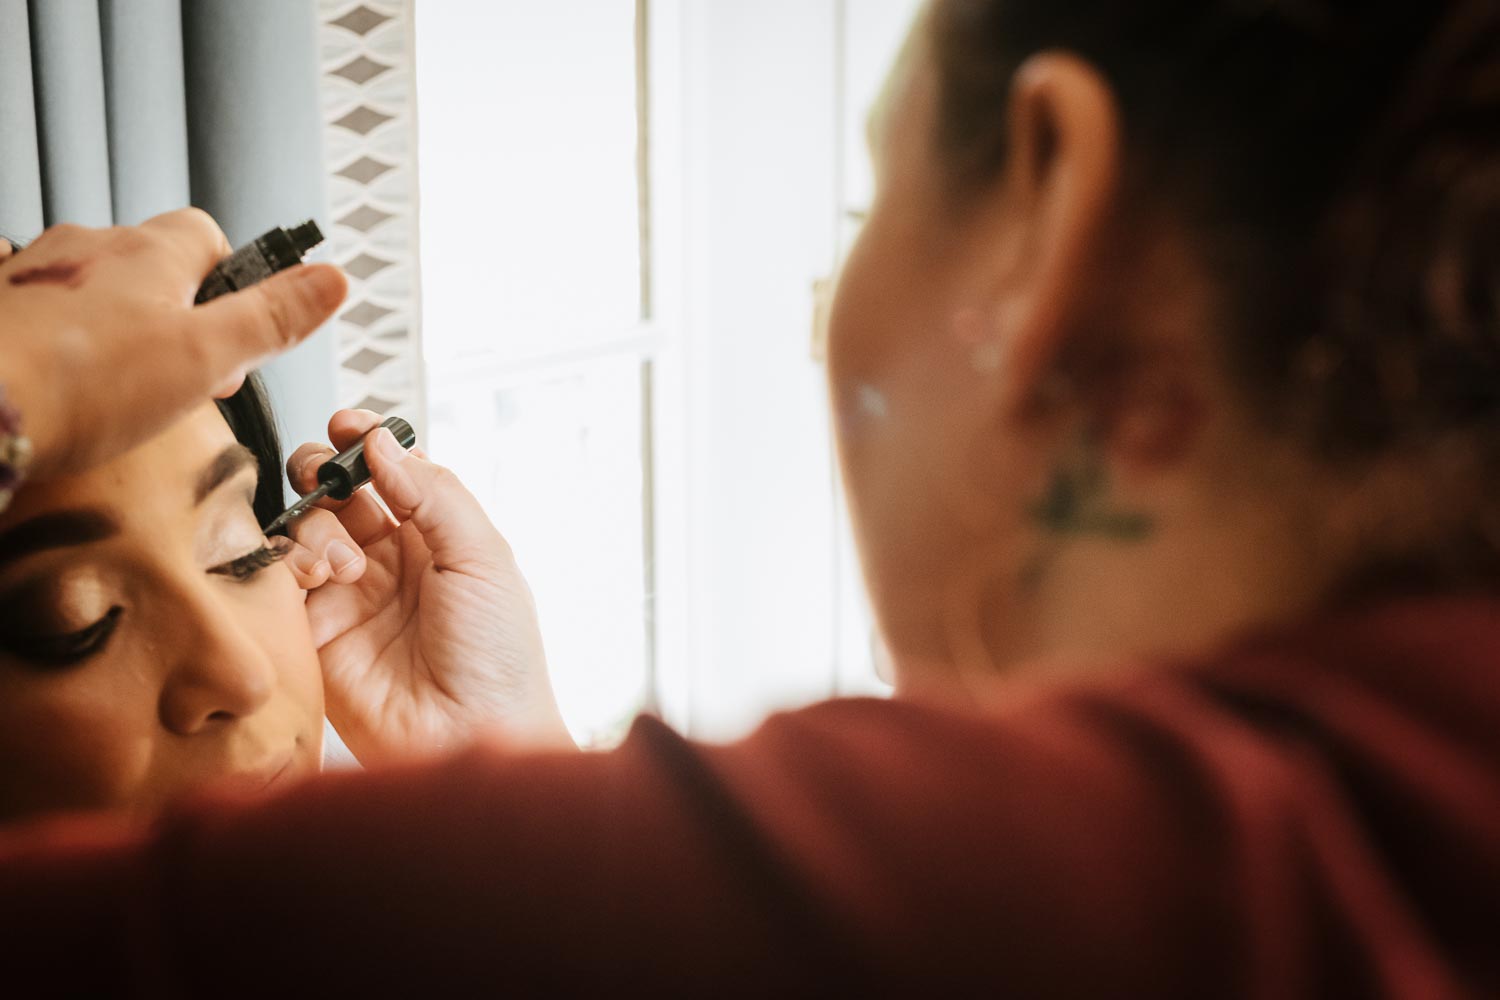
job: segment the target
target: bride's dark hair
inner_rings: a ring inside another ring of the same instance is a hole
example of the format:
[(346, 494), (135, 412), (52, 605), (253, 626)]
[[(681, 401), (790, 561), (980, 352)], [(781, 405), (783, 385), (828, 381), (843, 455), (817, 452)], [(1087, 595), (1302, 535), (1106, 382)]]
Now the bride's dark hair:
[(257, 373), (251, 373), (241, 388), (231, 396), (217, 401), (218, 408), (238, 441), (257, 456), (259, 479), (253, 505), (258, 520), (263, 527), (280, 514), (285, 507), (282, 473), (282, 452), (275, 418), (264, 383)]

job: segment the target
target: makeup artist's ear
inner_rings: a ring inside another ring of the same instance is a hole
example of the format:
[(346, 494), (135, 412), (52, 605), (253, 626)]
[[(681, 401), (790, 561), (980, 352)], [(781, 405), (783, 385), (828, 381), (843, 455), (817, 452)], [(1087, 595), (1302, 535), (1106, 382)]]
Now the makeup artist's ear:
[(1076, 311), (1086, 307), (1097, 252), (1106, 237), (1117, 194), (1122, 166), (1117, 105), (1108, 83), (1092, 65), (1070, 54), (1048, 52), (1029, 58), (1015, 74), (1007, 111), (1007, 163), (988, 210), (979, 216), (992, 231), (981, 236), (997, 249), (992, 270), (988, 336), (996, 339), (994, 345), (976, 347), (976, 357), (992, 358), (1007, 410), (1014, 413), (1032, 404), (1063, 353), (1066, 338), (1078, 328)]

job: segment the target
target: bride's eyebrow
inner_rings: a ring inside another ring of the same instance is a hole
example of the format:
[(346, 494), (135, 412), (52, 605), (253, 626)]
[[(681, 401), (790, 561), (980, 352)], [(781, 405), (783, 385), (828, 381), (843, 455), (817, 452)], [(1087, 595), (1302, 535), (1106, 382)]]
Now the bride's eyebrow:
[(58, 511), (37, 516), (0, 535), (0, 567), (41, 551), (105, 540), (119, 533), (119, 524), (112, 514), (103, 510), (90, 508)]
[(244, 469), (258, 467), (258, 461), (255, 453), (243, 445), (236, 443), (227, 447), (211, 460), (200, 474), (194, 489), (194, 506), (200, 505), (209, 495)]

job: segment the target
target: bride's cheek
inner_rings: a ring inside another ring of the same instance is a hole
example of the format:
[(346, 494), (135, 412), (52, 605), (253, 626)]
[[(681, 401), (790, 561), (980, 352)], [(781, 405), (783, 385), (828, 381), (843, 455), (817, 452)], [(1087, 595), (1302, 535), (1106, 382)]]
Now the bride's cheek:
[(280, 684), (304, 717), (306, 734), (321, 733), (321, 721), (324, 711), (322, 674), (317, 651), (313, 641), (306, 604), (308, 594), (287, 577), (275, 595), (261, 610), (261, 620), (255, 625), (260, 631), (262, 644), (270, 661), (277, 665)]

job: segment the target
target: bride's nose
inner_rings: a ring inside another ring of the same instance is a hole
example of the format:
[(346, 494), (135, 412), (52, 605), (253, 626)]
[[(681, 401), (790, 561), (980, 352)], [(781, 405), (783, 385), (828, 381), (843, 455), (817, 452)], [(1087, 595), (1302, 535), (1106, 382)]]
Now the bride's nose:
[(236, 617), (230, 608), (208, 588), (186, 599), (179, 625), (166, 640), (166, 673), (160, 698), (159, 715), (164, 728), (179, 735), (191, 735), (253, 715), (271, 698), (276, 686), (276, 667), (249, 627)]

